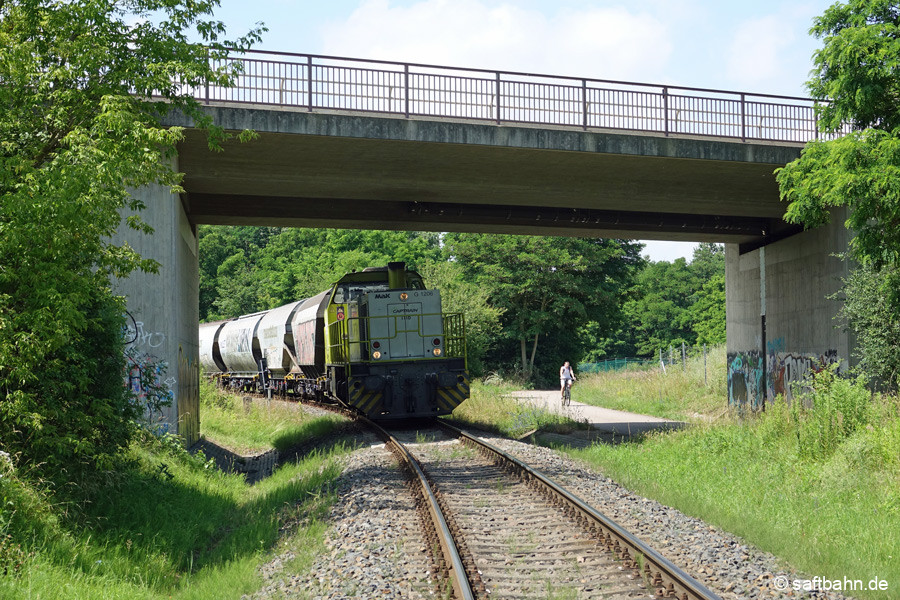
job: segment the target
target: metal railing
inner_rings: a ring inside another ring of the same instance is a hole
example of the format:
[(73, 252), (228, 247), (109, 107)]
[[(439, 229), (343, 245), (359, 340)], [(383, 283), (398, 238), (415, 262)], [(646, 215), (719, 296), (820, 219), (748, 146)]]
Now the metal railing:
[(637, 131), (669, 135), (706, 136), (750, 141), (805, 142), (830, 135), (818, 133), (815, 99), (597, 79), (485, 70), (291, 53), (249, 51), (213, 61), (213, 68), (231, 69), (236, 75), (232, 88), (210, 84), (191, 92), (203, 102), (231, 102), (295, 107), (311, 111), (347, 111), (398, 115), (408, 118), (442, 118), (505, 124), (525, 124), (568, 128)]

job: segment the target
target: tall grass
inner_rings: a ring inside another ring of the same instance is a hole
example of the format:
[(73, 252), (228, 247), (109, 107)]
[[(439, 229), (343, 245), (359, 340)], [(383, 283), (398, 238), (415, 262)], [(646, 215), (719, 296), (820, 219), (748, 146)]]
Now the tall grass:
[(276, 401), (254, 401), (245, 407), (242, 397), (217, 388), (209, 381), (202, 381), (200, 393), (201, 403), (201, 435), (224, 445), (236, 452), (249, 453), (267, 450), (273, 448), (282, 451), (297, 445), (308, 439), (326, 435), (347, 419), (338, 415), (319, 417), (313, 417), (299, 410), (295, 403)]
[(894, 396), (871, 396), (860, 379), (844, 379), (824, 370), (800, 399), (789, 406), (780, 400), (763, 414), (741, 420), (735, 414), (714, 424), (702, 424), (676, 432), (651, 435), (642, 441), (614, 446), (596, 445), (584, 450), (569, 450), (572, 455), (587, 460), (627, 487), (724, 528), (773, 553), (809, 575), (832, 579), (886, 579), (891, 586), (887, 592), (855, 592), (860, 598), (896, 598), (900, 587), (900, 399)]
[(660, 365), (639, 367), (630, 367), (626, 369), (579, 376), (578, 384), (573, 387), (573, 400), (587, 404), (677, 420), (692, 421), (720, 416), (727, 412), (726, 393), (726, 358), (724, 345), (710, 349), (705, 361), (702, 353), (690, 356), (685, 365), (666, 365), (664, 370)]
[[(148, 598), (238, 598), (261, 587), (258, 565), (272, 553), (286, 544), (294, 549), (300, 562), (308, 562), (322, 549), (323, 519), (335, 497), (331, 486), (341, 470), (335, 457), (347, 451), (343, 445), (279, 467), (274, 474), (251, 487), (241, 475), (222, 473), (201, 455), (192, 457), (172, 438), (158, 439), (148, 434), (135, 442), (114, 468), (60, 487), (32, 480), (10, 467), (0, 474), (0, 533), (9, 536), (7, 546), (0, 546), (0, 598)], [(302, 418), (295, 411), (293, 428), (269, 424), (269, 440), (283, 439), (284, 430), (306, 432), (327, 429), (332, 421)], [(253, 447), (262, 443), (255, 437), (232, 433), (236, 446)], [(267, 421), (268, 412), (247, 415), (250, 420)]]
[(538, 429), (565, 432), (586, 426), (569, 418), (542, 408), (519, 402), (511, 397), (511, 393), (519, 389), (511, 383), (499, 381), (489, 383), (473, 382), (471, 388), (471, 397), (453, 411), (452, 418), (466, 424), (514, 438), (518, 438)]

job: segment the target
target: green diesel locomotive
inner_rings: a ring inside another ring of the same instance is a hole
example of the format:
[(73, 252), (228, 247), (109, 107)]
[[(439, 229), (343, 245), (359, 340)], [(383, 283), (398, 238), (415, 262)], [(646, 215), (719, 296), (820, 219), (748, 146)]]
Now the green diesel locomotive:
[(232, 389), (335, 401), (375, 419), (388, 420), (447, 415), (469, 396), (469, 379), (466, 364), (466, 340), (463, 314), (443, 313), (439, 290), (426, 288), (421, 276), (398, 261), (384, 266), (346, 274), (326, 292), (275, 309), (200, 326), (200, 356), (202, 368), (221, 385)]

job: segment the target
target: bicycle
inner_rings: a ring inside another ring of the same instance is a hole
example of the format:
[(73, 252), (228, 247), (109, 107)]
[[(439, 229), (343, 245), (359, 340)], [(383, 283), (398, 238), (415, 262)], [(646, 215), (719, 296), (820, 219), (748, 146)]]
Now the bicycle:
[(562, 399), (562, 405), (565, 407), (570, 406), (571, 402), (571, 388), (574, 380), (569, 379), (571, 380), (567, 380), (566, 384), (563, 390)]

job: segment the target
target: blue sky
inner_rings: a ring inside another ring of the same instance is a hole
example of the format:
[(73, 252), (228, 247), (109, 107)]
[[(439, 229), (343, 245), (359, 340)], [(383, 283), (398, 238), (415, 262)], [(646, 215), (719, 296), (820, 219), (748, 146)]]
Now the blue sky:
[[(241, 34), (261, 21), (269, 28), (259, 49), (590, 77), (795, 96), (806, 96), (804, 85), (812, 65), (811, 57), (819, 42), (807, 34), (813, 19), (832, 4), (832, 0), (785, 1), (763, 0), (631, 0), (627, 2), (595, 0), (324, 0), (223, 0), (215, 15), (227, 25), (231, 37)], [(693, 244), (649, 241), (645, 251), (653, 260), (671, 260), (679, 256), (690, 257)]]

